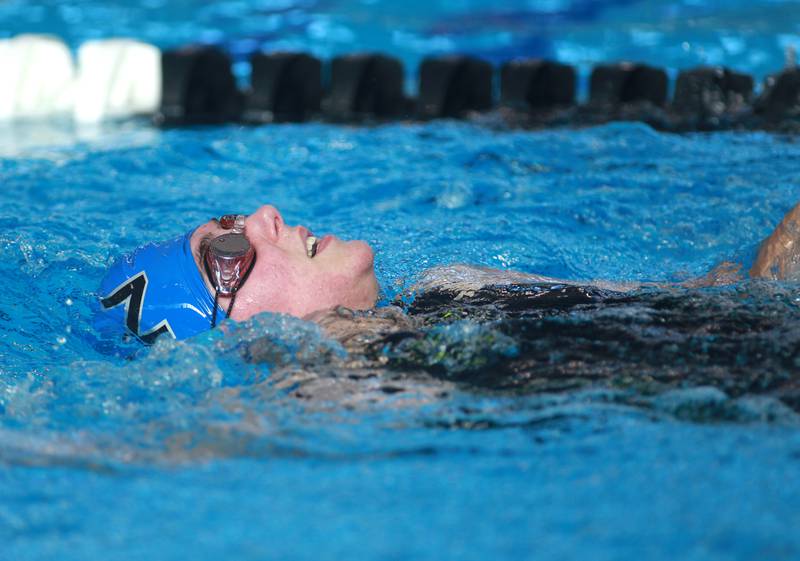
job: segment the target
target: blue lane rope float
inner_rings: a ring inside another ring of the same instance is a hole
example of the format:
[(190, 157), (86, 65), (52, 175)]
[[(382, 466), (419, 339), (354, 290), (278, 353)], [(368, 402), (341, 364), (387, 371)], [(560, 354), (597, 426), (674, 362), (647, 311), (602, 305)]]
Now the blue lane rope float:
[[(64, 42), (49, 36), (25, 35), (0, 41), (0, 53), (11, 75), (0, 88), (0, 120), (48, 118), (71, 111), (78, 123), (146, 115), (157, 125), (172, 126), (237, 122), (256, 124), (274, 122), (320, 120), (346, 123), (467, 117), (494, 110), (507, 127), (534, 127), (595, 125), (615, 120), (639, 120), (665, 131), (715, 130), (740, 128), (800, 132), (800, 69), (793, 54), (787, 54), (786, 67), (766, 79), (757, 97), (752, 76), (721, 67), (701, 67), (680, 71), (671, 101), (668, 97), (669, 83), (665, 69), (637, 63), (598, 64), (591, 71), (588, 103), (576, 104), (577, 71), (571, 66), (548, 60), (523, 59), (506, 62), (498, 69), (478, 58), (456, 55), (428, 57), (419, 66), (417, 99), (407, 98), (404, 81), (407, 75), (400, 60), (377, 52), (338, 56), (326, 66), (323, 61), (305, 53), (255, 53), (251, 58), (251, 85), (243, 91), (237, 87), (230, 56), (219, 47), (205, 45), (162, 51), (151, 45), (124, 38), (89, 42), (79, 48), (77, 69)], [(26, 65), (41, 67), (46, 53), (61, 53), (59, 71), (27, 72)], [(34, 113), (26, 102), (31, 91), (38, 91)]]

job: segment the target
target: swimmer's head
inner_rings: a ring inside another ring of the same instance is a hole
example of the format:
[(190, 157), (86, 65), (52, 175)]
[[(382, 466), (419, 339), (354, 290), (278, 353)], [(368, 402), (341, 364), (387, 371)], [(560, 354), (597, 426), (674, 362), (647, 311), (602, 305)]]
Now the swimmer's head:
[[(374, 254), (369, 245), (362, 241), (344, 241), (330, 234), (318, 239), (313, 257), (309, 257), (307, 242), (312, 233), (304, 226), (288, 226), (275, 206), (265, 205), (244, 219), (246, 236), (255, 252), (256, 261), (246, 281), (238, 291), (231, 317), (236, 320), (243, 320), (263, 311), (284, 313), (302, 317), (316, 311), (333, 308), (340, 305), (354, 309), (367, 309), (373, 307), (377, 298), (378, 286), (374, 271)], [(211, 240), (228, 232), (218, 220), (211, 220), (197, 229), (192, 236), (192, 247), (198, 263)], [(213, 283), (204, 275), (208, 290), (213, 293)]]
[[(230, 318), (240, 321), (264, 311), (290, 314), (299, 317), (341, 305), (354, 309), (367, 309), (374, 306), (379, 291), (374, 272), (374, 253), (364, 241), (344, 241), (334, 236), (321, 236), (314, 245), (311, 232), (304, 226), (288, 226), (276, 208), (266, 205), (244, 219), (244, 233), (255, 255), (252, 269), (235, 292), (235, 304), (230, 310)], [(232, 296), (220, 288), (205, 264), (209, 249), (220, 236), (231, 233), (231, 225), (211, 220), (179, 239), (161, 244), (151, 244), (138, 249), (115, 264), (104, 279), (100, 293), (102, 303), (95, 325), (102, 331), (124, 326), (147, 342), (155, 338), (152, 333), (170, 332), (180, 340), (210, 328), (215, 314), (219, 319), (226, 316)], [(218, 306), (214, 306), (214, 295), (218, 295)]]

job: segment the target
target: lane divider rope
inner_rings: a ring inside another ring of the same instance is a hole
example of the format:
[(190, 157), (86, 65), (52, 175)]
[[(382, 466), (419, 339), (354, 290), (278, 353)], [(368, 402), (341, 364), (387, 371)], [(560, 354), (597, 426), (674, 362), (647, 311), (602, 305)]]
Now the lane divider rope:
[(591, 125), (617, 120), (643, 121), (660, 130), (676, 131), (754, 129), (800, 132), (800, 68), (787, 53), (787, 66), (766, 79), (758, 96), (752, 76), (722, 67), (701, 67), (681, 71), (676, 78), (672, 99), (668, 99), (669, 79), (664, 69), (644, 64), (626, 62), (596, 65), (591, 71), (587, 103), (576, 103), (577, 72), (572, 66), (549, 60), (511, 60), (498, 69), (476, 57), (456, 55), (425, 58), (419, 67), (417, 97), (406, 96), (404, 67), (398, 59), (377, 52), (337, 56), (327, 64), (306, 53), (255, 53), (250, 57), (251, 84), (242, 91), (236, 84), (231, 57), (219, 47), (202, 45), (164, 51), (143, 42), (125, 38), (90, 41), (79, 47), (76, 64), (67, 46), (57, 37), (27, 34), (0, 41), (0, 66), (6, 70), (6, 79), (0, 87), (0, 121), (39, 120), (68, 116), (81, 125), (144, 115), (163, 127), (235, 122), (253, 124), (318, 120), (341, 123), (366, 123), (447, 118), (479, 118), (490, 124), (531, 128)]

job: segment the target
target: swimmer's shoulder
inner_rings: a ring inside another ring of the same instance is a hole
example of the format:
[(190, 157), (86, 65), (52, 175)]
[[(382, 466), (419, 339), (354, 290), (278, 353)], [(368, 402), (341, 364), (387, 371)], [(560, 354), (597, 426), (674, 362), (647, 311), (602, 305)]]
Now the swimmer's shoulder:
[(454, 264), (443, 266), (438, 266), (425, 270), (420, 276), (418, 282), (410, 289), (416, 293), (421, 293), (433, 291), (448, 291), (459, 295), (467, 296), (489, 286), (499, 287), (503, 286), (523, 288), (528, 287), (585, 287), (620, 293), (630, 292), (639, 289), (641, 285), (634, 283), (624, 283), (599, 280), (568, 280), (510, 270), (503, 270), (480, 266), (464, 264)]
[(436, 267), (424, 271), (417, 282), (410, 290), (411, 297), (405, 311), (414, 316), (435, 318), (478, 318), (489, 319), (502, 317), (543, 316), (562, 313), (577, 306), (599, 304), (622, 298), (639, 287), (638, 285), (597, 281), (569, 281), (540, 275), (461, 264)]

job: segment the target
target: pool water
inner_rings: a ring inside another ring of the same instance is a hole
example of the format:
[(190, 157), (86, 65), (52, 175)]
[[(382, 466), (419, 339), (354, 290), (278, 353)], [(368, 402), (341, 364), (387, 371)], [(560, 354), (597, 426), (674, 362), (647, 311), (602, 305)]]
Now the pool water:
[(307, 51), (324, 58), (359, 51), (382, 51), (401, 58), (412, 75), (423, 56), (453, 52), (473, 54), (497, 63), (519, 56), (548, 57), (578, 66), (585, 79), (594, 63), (628, 59), (666, 67), (672, 72), (701, 64), (721, 64), (762, 77), (782, 67), (786, 46), (800, 50), (800, 32), (796, 25), (797, 0), (504, 0), (488, 3), (481, 0), (409, 0), (402, 2), (377, 0), (227, 0), (206, 3), (201, 0), (44, 0), (34, 3), (27, 0), (7, 0), (0, 5), (1, 36), (33, 31), (54, 33), (76, 48), (84, 40), (120, 35), (138, 38), (162, 47), (172, 47), (200, 41), (224, 44), (241, 61), (254, 49)]
[[(717, 384), (681, 384), (655, 392), (599, 381), (565, 391), (499, 390), (464, 382), (458, 353), (448, 351), (427, 376), (393, 368), (349, 366), (345, 348), (314, 323), (268, 314), (181, 342), (163, 340), (153, 347), (112, 355), (91, 328), (91, 304), (100, 280), (114, 256), (148, 241), (170, 238), (221, 212), (250, 212), (266, 201), (279, 207), (287, 221), (373, 244), (383, 306), (405, 298), (427, 268), (460, 262), (579, 280), (678, 282), (700, 276), (722, 260), (751, 264), (759, 242), (800, 198), (800, 145), (796, 138), (758, 133), (667, 135), (635, 123), (535, 132), (495, 130), (475, 123), (442, 122), (354, 128), (316, 123), (249, 128), (231, 126), (162, 131), (138, 121), (87, 131), (60, 125), (17, 124), (0, 131), (0, 272), (5, 280), (0, 303), (0, 559), (309, 559), (349, 557), (359, 559), (797, 559), (800, 555), (800, 421), (794, 409), (763, 388), (737, 394)], [(782, 43), (795, 41), (799, 32), (786, 16), (797, 3), (627, 2), (507, 2), (487, 10), (481, 3), (433, 3), (430, 10), (405, 9), (388, 2), (139, 3), (41, 3), (41, 9), (13, 0), (0, 7), (6, 31), (55, 31), (75, 46), (83, 39), (128, 29), (132, 35), (163, 45), (205, 35), (240, 48), (246, 41), (301, 47), (324, 55), (370, 47), (392, 52), (411, 65), (423, 51), (450, 48), (491, 55), (573, 52), (585, 64), (636, 53), (674, 69), (698, 63), (698, 51), (666, 48), (684, 41), (703, 46), (707, 58), (760, 76), (782, 65)], [(761, 361), (791, 383), (800, 360), (774, 347), (800, 333), (796, 283), (744, 283), (720, 292), (699, 290), (692, 298), (720, 309), (720, 317), (778, 325), (771, 340), (742, 337), (737, 360), (756, 379)], [(424, 339), (514, 359), (527, 353), (521, 338), (494, 331), (496, 322), (469, 319), (424, 327)], [(670, 16), (650, 44), (627, 30)], [(622, 345), (617, 361), (636, 374), (637, 349)], [(254, 362), (248, 349), (267, 340), (270, 351)], [(167, 29), (186, 12), (195, 14), (168, 37)], [(749, 315), (729, 315), (744, 301)], [(676, 353), (674, 367), (695, 360)]]

